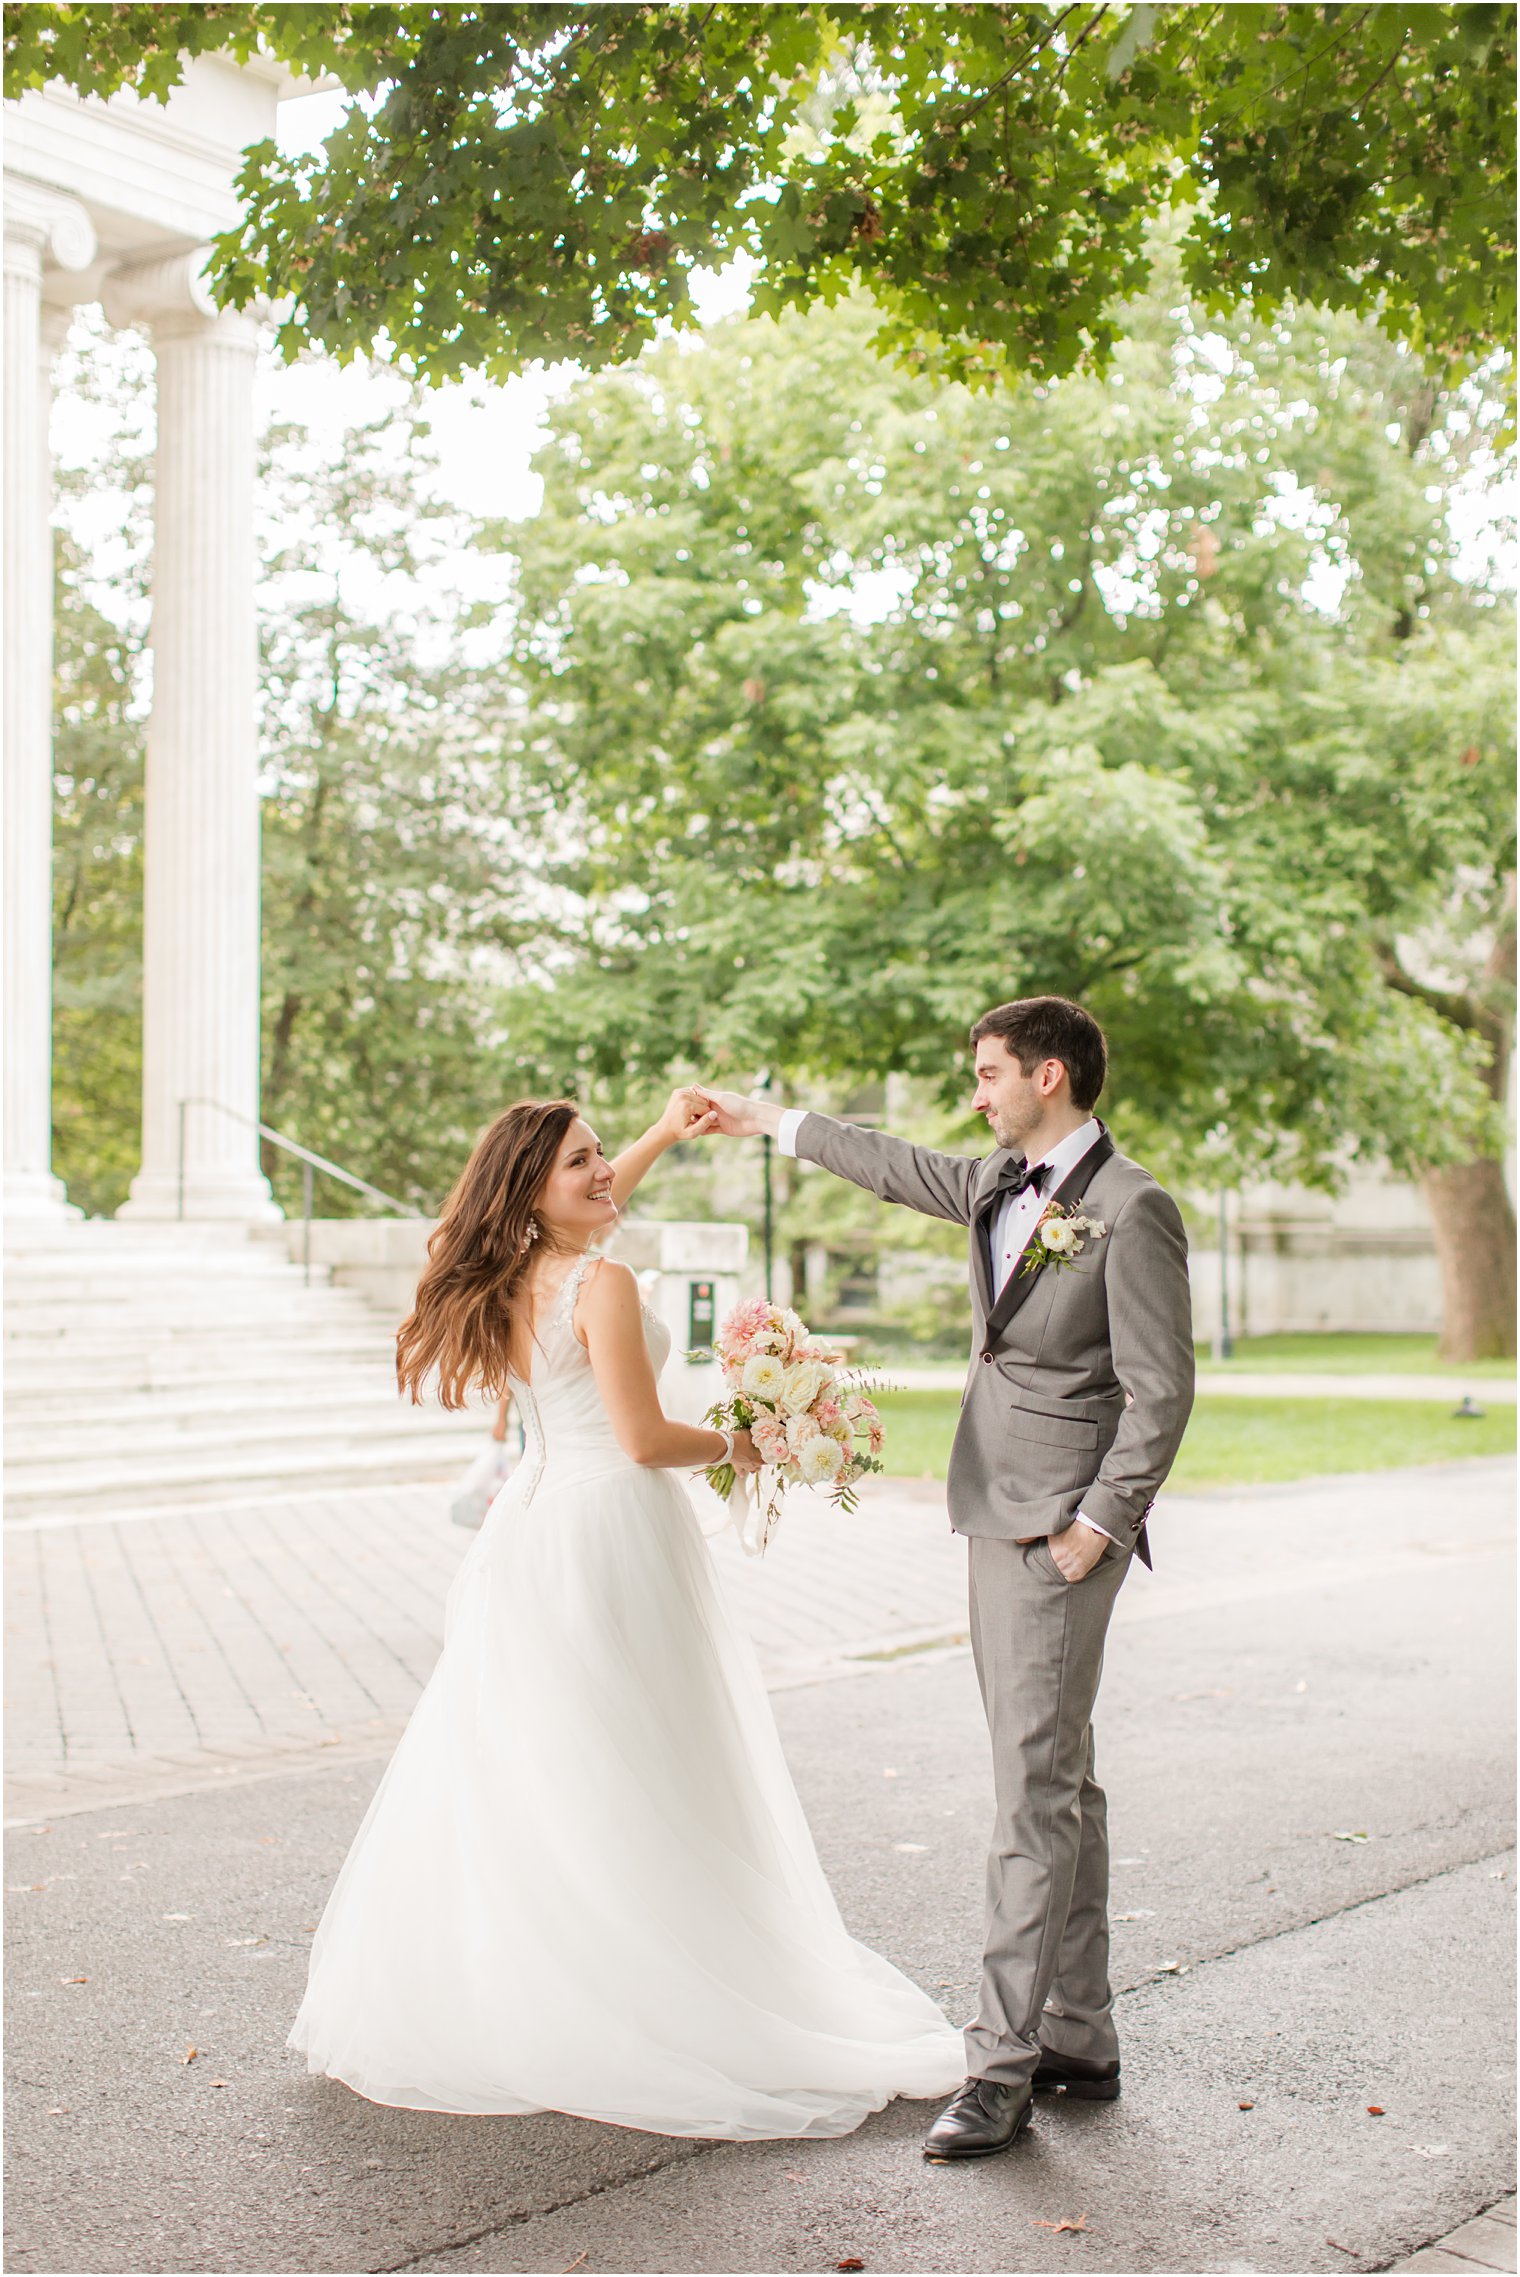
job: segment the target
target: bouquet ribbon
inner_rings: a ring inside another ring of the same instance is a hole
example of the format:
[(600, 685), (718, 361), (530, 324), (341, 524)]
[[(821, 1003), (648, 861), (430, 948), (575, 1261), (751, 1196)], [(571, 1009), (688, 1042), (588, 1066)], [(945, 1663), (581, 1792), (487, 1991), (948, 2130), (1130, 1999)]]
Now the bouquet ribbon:
[(768, 1466), (756, 1474), (737, 1474), (722, 1507), (722, 1516), (713, 1524), (704, 1526), (703, 1531), (714, 1535), (730, 1525), (745, 1555), (753, 1557), (763, 1555), (780, 1513), (775, 1470)]

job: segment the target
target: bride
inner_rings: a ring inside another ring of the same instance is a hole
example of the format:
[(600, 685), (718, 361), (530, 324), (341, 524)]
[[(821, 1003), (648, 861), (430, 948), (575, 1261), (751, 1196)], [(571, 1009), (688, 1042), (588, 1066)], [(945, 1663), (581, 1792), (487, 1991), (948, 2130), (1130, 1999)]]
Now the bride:
[(633, 1274), (591, 1250), (658, 1153), (714, 1123), (699, 1093), (678, 1091), (660, 1122), (613, 1163), (571, 1103), (521, 1102), (500, 1115), (475, 1150), (432, 1237), (413, 1312), (398, 1334), (398, 1378), (415, 1400), (435, 1370), (444, 1404), (511, 1389), (525, 1424), (528, 1450), (466, 1555), (448, 1598), (444, 1651), (348, 1854), (315, 1938), (308, 1987), (289, 2040), (309, 2064), (377, 2103), (456, 2114), (561, 2112), (670, 2135), (729, 2139), (843, 2135), (895, 2096), (941, 2096), (963, 2075), (962, 2037), (919, 1988), (848, 1934), (816, 1858), (749, 1642), (730, 1624), (680, 1472), (729, 1458), (744, 1471), (759, 1467), (748, 1437), (668, 1420), (656, 1391), (670, 1336), (641, 1304)]

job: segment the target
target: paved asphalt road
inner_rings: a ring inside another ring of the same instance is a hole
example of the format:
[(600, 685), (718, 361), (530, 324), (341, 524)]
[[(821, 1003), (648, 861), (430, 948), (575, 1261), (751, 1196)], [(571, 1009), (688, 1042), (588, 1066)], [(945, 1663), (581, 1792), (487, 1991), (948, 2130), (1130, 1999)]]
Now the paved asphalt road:
[[(66, 1817), (12, 1834), (8, 2268), (14, 2271), (827, 2271), (855, 2257), (873, 2271), (1312, 2271), (1378, 2268), (1447, 2231), (1512, 2187), (1510, 2105), (1512, 1467), (1486, 1464), (1426, 1476), (1414, 1501), (1391, 1495), (1250, 1504), (1250, 1534), (1170, 1543), (1146, 1613), (1115, 1626), (1099, 1718), (1100, 1762), (1112, 1796), (1124, 2099), (1113, 2107), (1046, 2103), (1016, 2153), (968, 2170), (926, 2167), (917, 2144), (931, 2107), (898, 2104), (840, 2143), (725, 2146), (668, 2141), (561, 2118), (460, 2120), (377, 2109), (303, 2072), (283, 2050), (310, 1930), (380, 1767), (348, 1763)], [(780, 1692), (776, 1711), (822, 1853), (852, 1926), (964, 2014), (978, 1945), (981, 1854), (990, 1814), (985, 1738), (968, 1658), (951, 1650)], [(1261, 1580), (1275, 1538), (1292, 1568), (1291, 1586)]]

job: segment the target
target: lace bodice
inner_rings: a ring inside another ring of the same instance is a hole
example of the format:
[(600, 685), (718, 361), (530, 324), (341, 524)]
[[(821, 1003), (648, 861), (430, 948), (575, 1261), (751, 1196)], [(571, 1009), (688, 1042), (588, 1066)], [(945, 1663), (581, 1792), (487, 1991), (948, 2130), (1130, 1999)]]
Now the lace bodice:
[[(518, 1502), (531, 1500), (550, 1463), (568, 1478), (593, 1475), (628, 1464), (600, 1395), (586, 1348), (574, 1334), (574, 1308), (586, 1279), (601, 1261), (589, 1256), (575, 1266), (561, 1285), (535, 1335), (531, 1382), (509, 1376), (509, 1385), (524, 1425), (525, 1457), (513, 1482)], [(669, 1356), (671, 1333), (646, 1304), (641, 1306), (645, 1336), (657, 1377)]]

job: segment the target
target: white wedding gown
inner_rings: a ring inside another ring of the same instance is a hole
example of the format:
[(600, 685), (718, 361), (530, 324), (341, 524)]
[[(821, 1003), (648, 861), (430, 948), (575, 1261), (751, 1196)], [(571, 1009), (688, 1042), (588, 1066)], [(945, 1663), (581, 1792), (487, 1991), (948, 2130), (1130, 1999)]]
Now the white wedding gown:
[[(381, 2104), (455, 2113), (525, 2113), (547, 2108), (662, 2134), (729, 2139), (843, 2135), (892, 2098), (947, 2094), (964, 2076), (963, 2040), (923, 1991), (848, 1934), (817, 1860), (751, 1647), (726, 1616), (696, 1516), (677, 1477), (635, 1465), (620, 1449), (571, 1318), (585, 1267), (576, 1268), (546, 1320), (530, 1385), (513, 1382), (529, 1446), (469, 1550), (449, 1595), (443, 1653), (350, 1850), (315, 1938), (307, 1992), (289, 2039), (310, 2065)], [(668, 1355), (669, 1333), (646, 1310), (645, 1329), (657, 1371)]]

